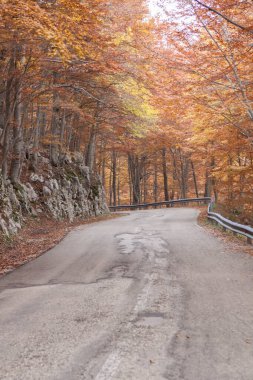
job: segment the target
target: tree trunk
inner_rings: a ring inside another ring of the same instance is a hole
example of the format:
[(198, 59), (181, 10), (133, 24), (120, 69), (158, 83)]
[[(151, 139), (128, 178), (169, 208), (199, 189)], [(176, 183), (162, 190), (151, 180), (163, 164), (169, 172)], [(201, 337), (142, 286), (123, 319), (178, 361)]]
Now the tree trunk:
[[(118, 170), (117, 185), (117, 191), (118, 201), (118, 205), (122, 204), (121, 203), (121, 193), (120, 189), (121, 191), (120, 186), (120, 171)], [(120, 164), (117, 166), (120, 167)]]
[(163, 148), (162, 151), (162, 163), (163, 171), (164, 189), (164, 199), (165, 201), (169, 201), (169, 197), (168, 182), (167, 166), (166, 153), (166, 148)]
[(106, 162), (105, 157), (103, 157), (102, 162), (102, 174), (101, 172), (102, 184), (103, 188), (105, 188), (105, 172)]
[(211, 172), (215, 165), (215, 160), (213, 156), (210, 163), (206, 169), (206, 174), (205, 191), (204, 196), (207, 197), (211, 197), (214, 184), (214, 180), (212, 179)]
[(146, 163), (144, 163), (143, 172), (143, 202), (146, 203), (147, 203), (148, 193), (148, 189), (147, 172), (147, 168)]
[(13, 82), (13, 72), (15, 68), (14, 53), (13, 53), (10, 59), (8, 71), (8, 78), (6, 84), (5, 102), (4, 121), (4, 128), (1, 137), (1, 146), (3, 147), (2, 170), (2, 175), (4, 180), (6, 180), (8, 175), (8, 156), (10, 144), (10, 136), (11, 120), (13, 116), (13, 113), (11, 109), (11, 90)]
[(132, 188), (133, 204), (137, 204), (140, 203), (140, 196), (141, 192), (140, 183), (141, 178), (140, 177), (140, 164), (138, 155), (130, 154), (129, 152), (129, 161), (131, 173)]
[(18, 182), (20, 177), (21, 171), (21, 162), (23, 146), (23, 142), (22, 119), (22, 109), (23, 107), (21, 97), (21, 84), (17, 81), (15, 88), (16, 95), (15, 98), (14, 116), (13, 127), (13, 154), (10, 171), (10, 178), (13, 184), (14, 183)]
[(112, 191), (113, 197), (112, 195), (113, 201), (113, 206), (116, 206), (117, 204), (117, 158), (116, 153), (113, 149), (112, 156)]
[(94, 168), (95, 157), (96, 145), (96, 127), (95, 125), (91, 127), (89, 140), (86, 153), (86, 159), (85, 161), (87, 166), (90, 168), (90, 172), (92, 172)]
[[(63, 155), (64, 157), (66, 152), (65, 149), (63, 149), (65, 145), (64, 143), (64, 139), (66, 126), (66, 110), (64, 109), (62, 113), (62, 119), (60, 125), (60, 138), (59, 142), (61, 158)], [(79, 140), (80, 142), (80, 139)]]
[(157, 158), (155, 155), (154, 170), (154, 177), (153, 190), (153, 194), (154, 202), (158, 202), (158, 177), (157, 168), (158, 170), (157, 163)]
[(188, 181), (189, 161), (184, 155), (183, 157), (181, 150), (179, 149), (180, 166), (181, 170), (181, 198), (185, 199), (186, 198), (187, 198), (188, 185)]
[(211, 195), (212, 188), (211, 179), (209, 175), (209, 171), (210, 170), (206, 169), (206, 173), (205, 188), (204, 197), (210, 197)]
[(56, 93), (54, 93), (53, 100), (53, 106), (52, 117), (51, 126), (52, 140), (50, 146), (50, 154), (51, 162), (53, 166), (58, 166), (59, 162), (59, 148), (60, 128), (60, 106), (59, 101), (60, 103), (59, 95)]
[(171, 199), (174, 199), (176, 195), (177, 199), (178, 197), (178, 192), (175, 191), (175, 183), (177, 182), (180, 190), (182, 193), (182, 186), (180, 172), (179, 174), (178, 167), (176, 157), (177, 154), (178, 156), (178, 152), (176, 150), (170, 149), (173, 165), (173, 187), (172, 192)]
[(32, 166), (34, 171), (36, 171), (37, 166), (38, 162), (38, 157), (40, 141), (41, 128), (42, 120), (42, 115), (40, 106), (38, 106), (37, 110), (36, 119), (35, 136), (34, 134), (33, 152), (33, 159)]
[(132, 204), (132, 200), (133, 202), (132, 197), (133, 199), (132, 194), (132, 180), (130, 160), (129, 155), (128, 156), (128, 174), (129, 190), (129, 204)]
[(195, 190), (196, 196), (198, 199), (199, 197), (198, 188), (196, 176), (194, 165), (192, 160), (190, 161), (191, 163), (193, 177)]

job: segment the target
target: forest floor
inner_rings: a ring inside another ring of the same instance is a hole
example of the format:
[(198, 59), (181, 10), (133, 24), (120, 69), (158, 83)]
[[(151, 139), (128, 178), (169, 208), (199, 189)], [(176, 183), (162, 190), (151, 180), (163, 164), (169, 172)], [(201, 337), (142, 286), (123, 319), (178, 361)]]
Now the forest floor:
[(112, 214), (108, 215), (104, 215), (90, 218), (85, 220), (81, 219), (76, 219), (73, 223), (66, 220), (59, 221), (43, 216), (39, 218), (30, 218), (20, 232), (15, 236), (8, 238), (0, 235), (0, 275), (5, 274), (30, 261), (38, 257), (55, 246), (74, 228), (83, 225), (105, 220), (113, 219), (120, 216), (120, 214)]
[(219, 240), (226, 244), (228, 249), (233, 251), (235, 250), (247, 253), (253, 256), (253, 246), (248, 244), (244, 236), (237, 235), (233, 235), (233, 233), (229, 231), (224, 232), (221, 227), (216, 223), (212, 223), (207, 217), (207, 209), (205, 205), (201, 207), (196, 207), (199, 211), (198, 224), (202, 227), (208, 232), (215, 236)]
[[(253, 225), (253, 218), (251, 210), (248, 209), (246, 213), (246, 210), (239, 212), (235, 212), (235, 207), (231, 205), (231, 206), (219, 203), (215, 205), (213, 211), (217, 213), (219, 213), (226, 218), (230, 219), (232, 221), (246, 225)], [(234, 210), (234, 212), (232, 211), (230, 210)]]

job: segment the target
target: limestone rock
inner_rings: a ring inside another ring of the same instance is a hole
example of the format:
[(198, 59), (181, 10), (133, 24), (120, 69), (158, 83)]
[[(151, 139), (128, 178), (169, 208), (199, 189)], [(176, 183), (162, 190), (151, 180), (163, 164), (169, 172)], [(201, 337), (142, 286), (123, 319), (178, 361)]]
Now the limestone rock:
[(51, 196), (52, 192), (47, 186), (43, 186), (43, 195), (46, 196)]
[(0, 231), (6, 235), (16, 234), (24, 223), (25, 217), (30, 215), (35, 217), (39, 214), (46, 213), (47, 215), (59, 220), (65, 218), (71, 221), (77, 217), (84, 218), (91, 216), (109, 213), (106, 203), (106, 197), (99, 177), (90, 172), (89, 168), (84, 165), (82, 154), (75, 154), (73, 158), (67, 157), (68, 163), (60, 168), (52, 168), (42, 156), (40, 161), (44, 163), (40, 173), (32, 173), (28, 181), (24, 184), (18, 184), (14, 186), (8, 181), (3, 182), (0, 173)]
[(44, 181), (44, 179), (42, 175), (39, 175), (35, 173), (32, 173), (30, 177), (30, 181), (33, 182), (38, 182), (43, 183)]

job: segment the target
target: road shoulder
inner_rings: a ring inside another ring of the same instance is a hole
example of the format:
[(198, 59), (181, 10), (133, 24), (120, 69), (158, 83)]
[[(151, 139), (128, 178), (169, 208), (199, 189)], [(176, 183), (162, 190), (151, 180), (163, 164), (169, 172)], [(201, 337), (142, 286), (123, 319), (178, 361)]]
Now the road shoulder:
[(33, 260), (42, 255), (60, 243), (60, 241), (64, 239), (70, 231), (80, 226), (108, 220), (120, 217), (122, 214), (119, 213), (115, 214), (103, 215), (95, 217), (91, 217), (85, 220), (81, 219), (78, 219), (71, 223), (71, 222), (64, 220), (59, 221), (57, 220), (44, 217), (34, 219), (30, 219), (21, 231), (16, 235), (11, 238), (7, 238), (2, 235), (0, 237), (0, 277)]

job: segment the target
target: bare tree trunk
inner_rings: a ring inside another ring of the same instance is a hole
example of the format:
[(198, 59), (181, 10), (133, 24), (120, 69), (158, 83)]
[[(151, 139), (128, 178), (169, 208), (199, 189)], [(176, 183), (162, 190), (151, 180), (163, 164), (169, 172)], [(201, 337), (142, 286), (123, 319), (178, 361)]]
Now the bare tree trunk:
[(112, 206), (113, 192), (112, 182), (113, 172), (112, 159), (111, 161), (110, 171), (109, 184), (109, 193), (110, 197), (109, 202), (110, 206)]
[(190, 162), (191, 164), (193, 177), (195, 190), (196, 196), (198, 199), (199, 197), (198, 188), (196, 176), (194, 165), (192, 159)]
[(96, 143), (96, 127), (95, 125), (91, 127), (89, 140), (86, 153), (86, 166), (88, 166), (89, 167), (91, 172), (93, 171), (95, 159)]
[(32, 166), (34, 171), (36, 171), (38, 162), (38, 157), (40, 141), (41, 127), (42, 119), (42, 115), (40, 106), (39, 105), (37, 109), (36, 120), (37, 118), (36, 123), (35, 131), (33, 149), (33, 159)]
[(60, 106), (59, 101), (60, 103), (59, 95), (55, 92), (53, 96), (53, 107), (52, 118), (51, 127), (52, 139), (50, 147), (50, 154), (51, 162), (53, 166), (58, 166), (59, 162), (59, 147), (60, 127)]
[(65, 109), (63, 110), (62, 119), (60, 125), (60, 134), (59, 143), (61, 157), (65, 155), (66, 152), (64, 151), (63, 147), (65, 146), (64, 141), (65, 132), (66, 126), (66, 111)]
[(117, 158), (116, 153), (113, 149), (112, 156), (112, 186), (113, 202), (113, 206), (116, 206), (117, 204)]
[(140, 175), (140, 165), (139, 158), (137, 155), (131, 154), (129, 152), (129, 160), (131, 173), (132, 187), (133, 200), (133, 204), (137, 204), (140, 203), (141, 190), (140, 185), (141, 176)]
[(206, 169), (206, 173), (205, 188), (204, 196), (206, 197), (210, 197), (211, 195), (211, 188), (212, 190), (211, 180), (209, 175), (209, 171), (210, 170)]
[(117, 184), (117, 191), (118, 201), (118, 205), (122, 204), (121, 203), (121, 195), (120, 180), (120, 159), (119, 157), (118, 168)]
[(70, 149), (72, 134), (72, 125), (74, 120), (74, 116), (73, 114), (69, 116), (66, 121), (66, 127), (64, 140), (65, 142), (65, 146), (67, 150), (71, 150)]
[(188, 184), (189, 160), (184, 156), (183, 156), (181, 151), (179, 148), (180, 167), (181, 169), (181, 198), (185, 199), (186, 197), (187, 199)]
[(89, 140), (86, 152), (86, 160), (85, 158), (86, 166), (90, 167), (90, 172), (93, 172), (94, 168), (95, 163), (96, 164), (95, 160), (96, 152), (96, 143), (98, 130), (99, 124), (99, 117), (101, 105), (98, 101), (94, 116), (95, 122), (92, 126), (90, 130), (90, 133)]
[(214, 183), (211, 175), (211, 171), (214, 167), (215, 163), (214, 157), (212, 157), (210, 163), (206, 169), (206, 174), (205, 191), (204, 196), (207, 197), (211, 197)]
[(153, 194), (154, 202), (157, 202), (158, 200), (158, 177), (157, 168), (158, 170), (157, 161), (157, 156), (155, 155), (154, 161), (155, 159), (154, 166), (154, 177), (153, 190)]
[(130, 158), (128, 154), (128, 174), (129, 190), (129, 204), (132, 204), (132, 180), (131, 169)]
[(143, 172), (143, 202), (146, 203), (147, 203), (148, 194), (148, 190), (147, 185), (148, 187), (147, 174), (147, 167), (146, 163), (144, 163)]
[(174, 149), (170, 149), (173, 165), (173, 186), (171, 199), (174, 199), (175, 195), (178, 197), (178, 193), (176, 192), (175, 191), (175, 183), (177, 180), (179, 188), (182, 193), (182, 184), (181, 182), (182, 178), (179, 173), (178, 168), (176, 157), (177, 154), (178, 156), (178, 152)]
[(103, 188), (105, 188), (105, 170), (106, 162), (105, 157), (103, 157), (102, 162), (102, 174), (101, 172), (102, 184)]
[(8, 78), (6, 84), (5, 104), (4, 127), (3, 132), (1, 136), (1, 144), (3, 148), (2, 168), (2, 172), (3, 178), (5, 181), (8, 175), (8, 158), (10, 143), (10, 136), (11, 120), (13, 116), (13, 113), (11, 109), (11, 91), (13, 83), (14, 78), (13, 76), (13, 72), (15, 68), (14, 54), (13, 52), (9, 62), (8, 73)]
[(164, 199), (165, 201), (169, 201), (169, 197), (168, 182), (167, 166), (166, 153), (166, 148), (163, 148), (162, 151), (162, 164), (163, 170), (164, 188)]
[(23, 142), (22, 119), (22, 109), (23, 107), (21, 97), (21, 85), (17, 80), (15, 87), (15, 93), (16, 91), (15, 98), (14, 116), (13, 129), (13, 154), (10, 171), (10, 178), (13, 183), (18, 182), (21, 172), (21, 162), (23, 146)]

